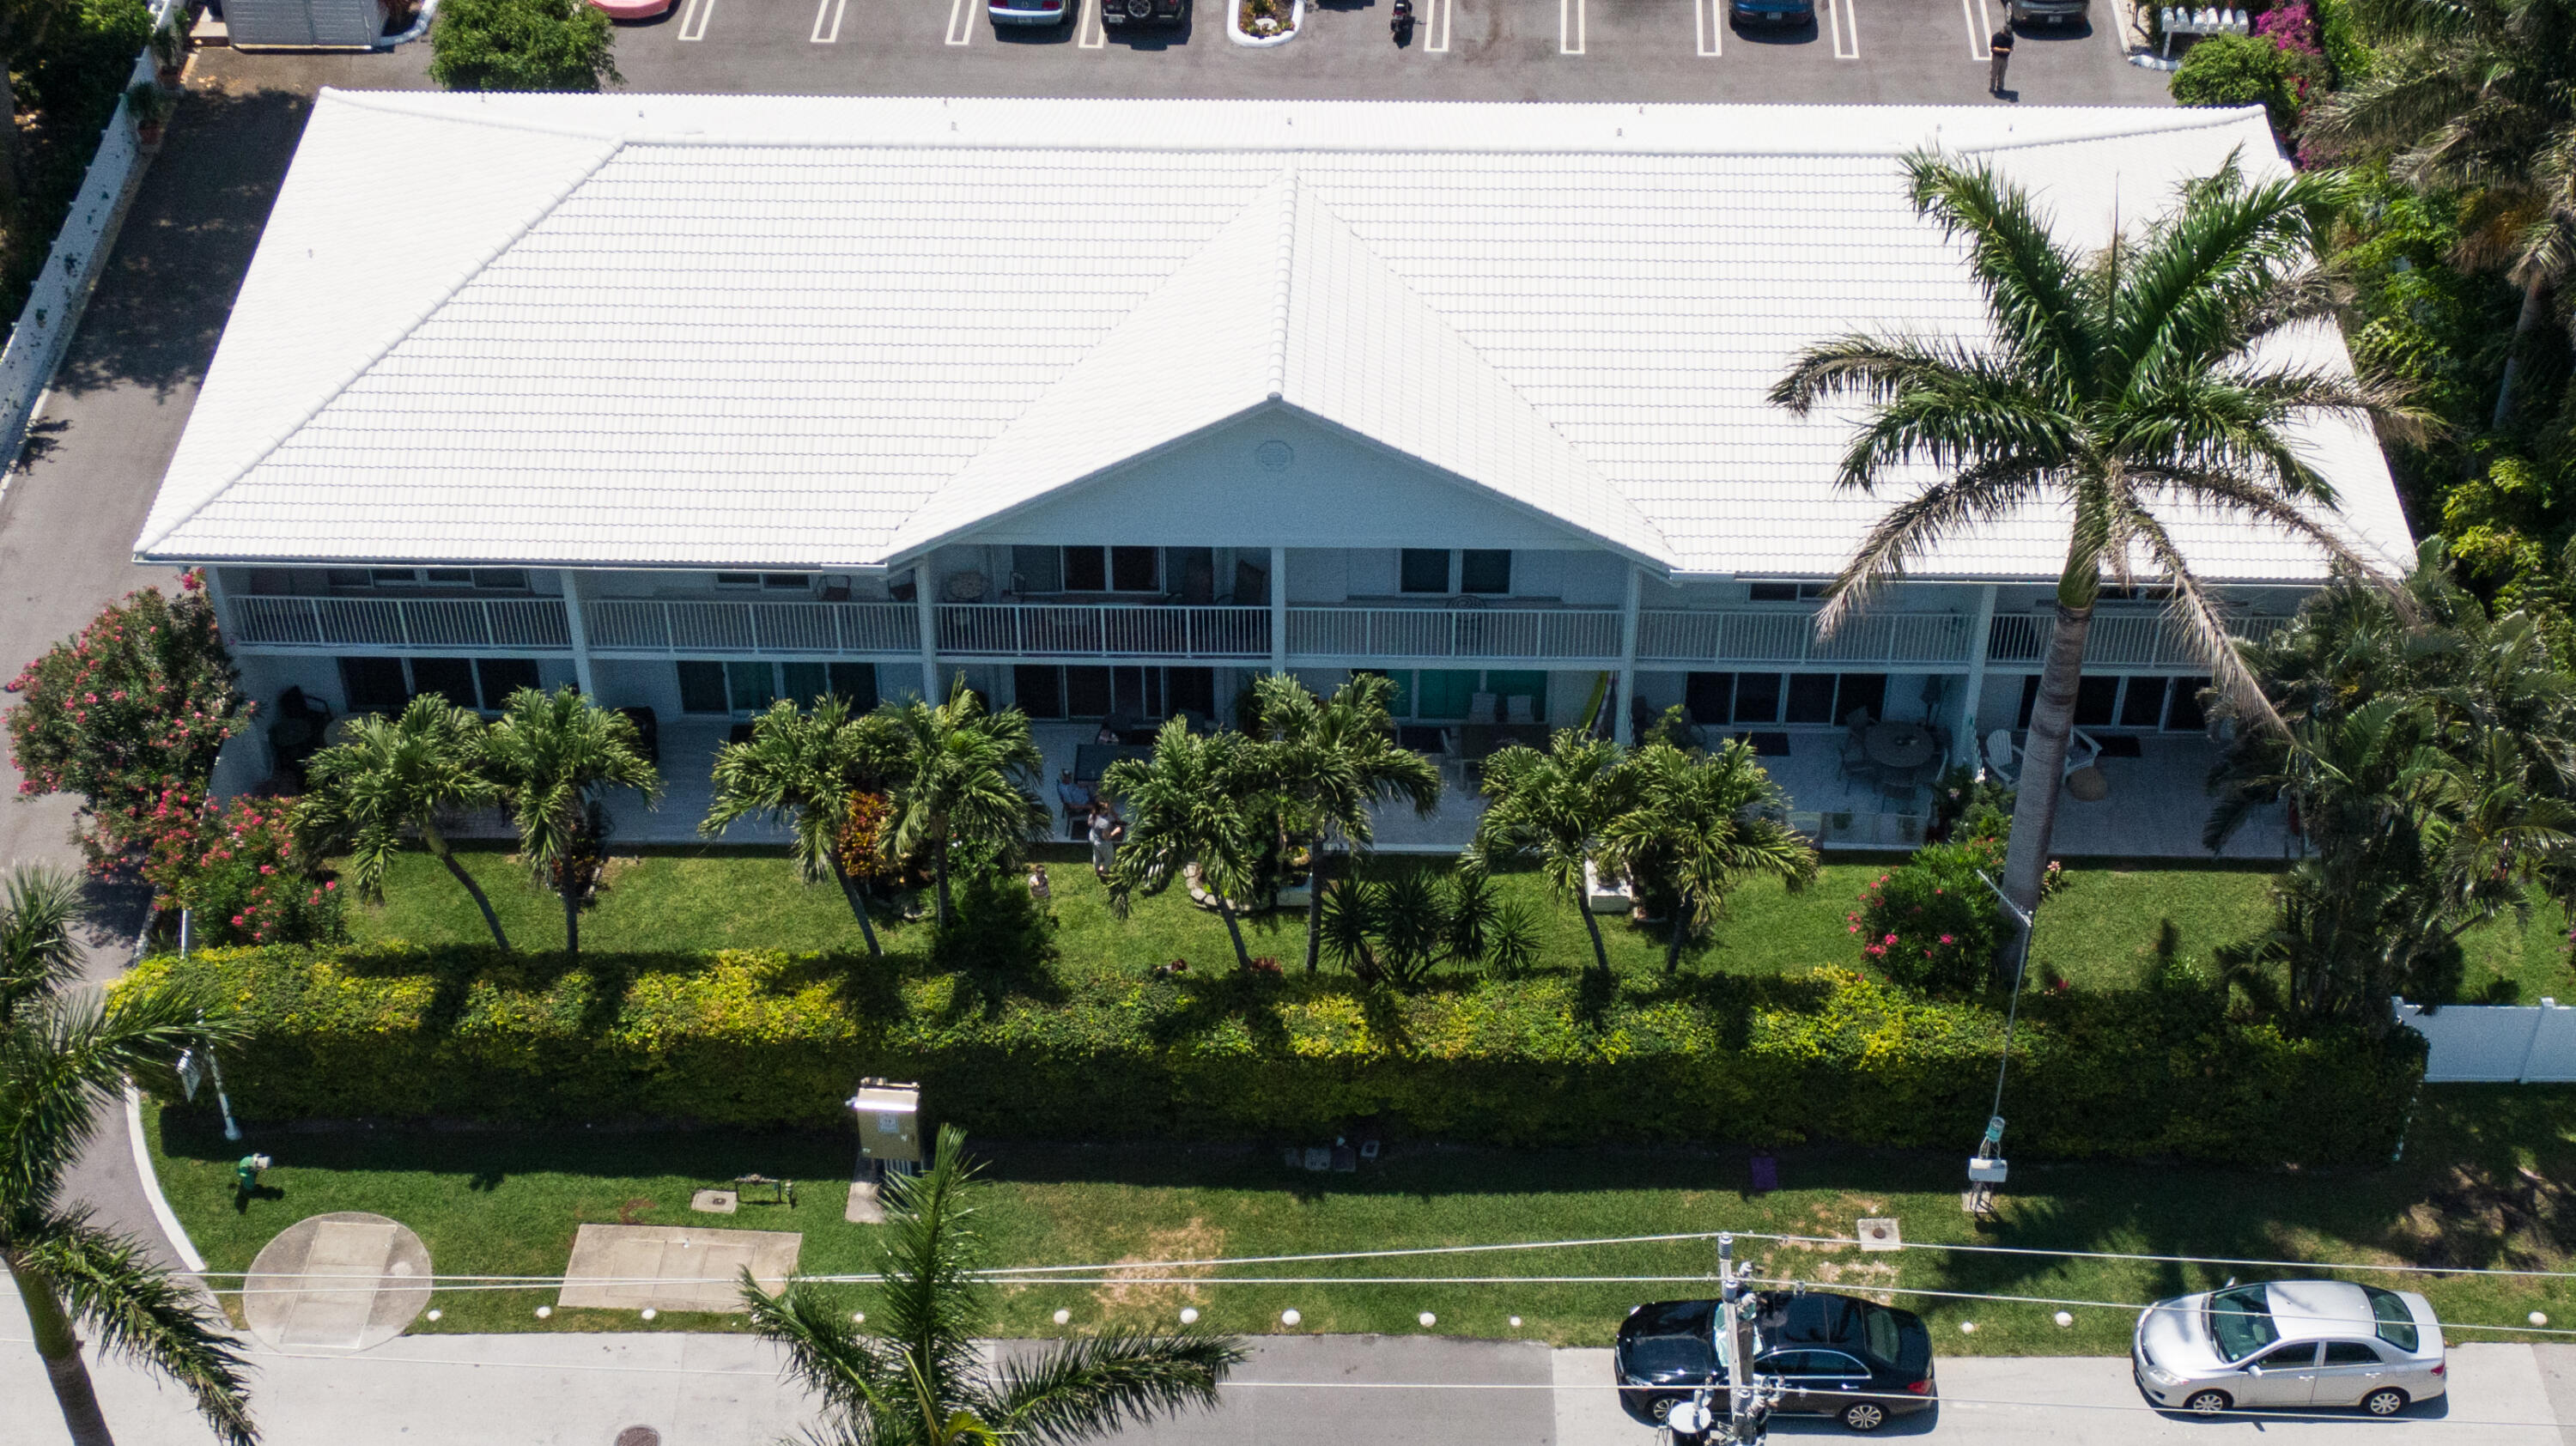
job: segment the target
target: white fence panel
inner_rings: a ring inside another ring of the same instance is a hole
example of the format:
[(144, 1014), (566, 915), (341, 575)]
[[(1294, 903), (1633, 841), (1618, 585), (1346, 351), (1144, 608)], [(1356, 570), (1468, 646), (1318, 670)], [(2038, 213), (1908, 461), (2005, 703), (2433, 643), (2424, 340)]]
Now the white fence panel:
[[(52, 380), (114, 240), (142, 167), (143, 154), (122, 97), (103, 129), (101, 143), (0, 356), (0, 425), (7, 440), (0, 468), (12, 463), (23, 444), (38, 399)], [(153, 79), (158, 70), (148, 46), (138, 57), (127, 82)], [(179, 0), (155, 0), (151, 12), (155, 29), (164, 24)]]
[(2444, 1006), (2433, 1013), (2401, 999), (2393, 1001), (2398, 1020), (2422, 1034), (2430, 1044), (2426, 1081), (2436, 1083), (2461, 1082), (2576, 1083), (2576, 1009), (2545, 997), (2538, 1006)]

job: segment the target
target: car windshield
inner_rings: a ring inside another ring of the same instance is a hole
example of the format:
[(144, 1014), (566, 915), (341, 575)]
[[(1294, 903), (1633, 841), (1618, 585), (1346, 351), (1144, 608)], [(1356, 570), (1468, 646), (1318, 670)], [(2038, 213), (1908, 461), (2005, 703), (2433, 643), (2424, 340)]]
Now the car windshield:
[(1714, 1361), (1709, 1340), (1696, 1336), (1648, 1336), (1634, 1339), (1629, 1346), (1629, 1369), (1639, 1377), (1660, 1377), (1678, 1375), (1698, 1375), (1711, 1371)]
[(2421, 1337), (2411, 1309), (2402, 1297), (2385, 1289), (2364, 1286), (2377, 1324), (2376, 1333), (2380, 1339), (2401, 1350), (2412, 1353), (2420, 1349)]
[(2207, 1306), (2209, 1330), (2223, 1359), (2231, 1362), (2242, 1360), (2278, 1340), (2280, 1334), (2270, 1314), (2266, 1287), (2254, 1284), (2213, 1293)]

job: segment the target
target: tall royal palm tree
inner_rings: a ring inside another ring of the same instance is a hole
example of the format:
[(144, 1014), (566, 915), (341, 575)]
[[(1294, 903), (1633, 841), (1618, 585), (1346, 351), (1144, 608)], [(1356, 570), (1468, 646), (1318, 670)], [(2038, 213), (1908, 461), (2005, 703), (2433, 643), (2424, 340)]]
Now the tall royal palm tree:
[(960, 675), (947, 702), (934, 706), (922, 699), (882, 712), (894, 822), (887, 831), (886, 850), (893, 858), (905, 858), (927, 845), (932, 857), (939, 924), (951, 922), (951, 859), (956, 847), (988, 852), (1013, 848), (1047, 831), (1052, 815), (1029, 786), (1045, 766), (1025, 714), (1016, 709), (990, 714)]
[(657, 770), (644, 754), (636, 725), (623, 714), (601, 708), (572, 686), (548, 694), (526, 687), (509, 696), (502, 718), (489, 729), (486, 764), (513, 816), (523, 857), (539, 881), (559, 894), (564, 908), (567, 954), (579, 954), (578, 915), (597, 877), (603, 843), (602, 793), (611, 788), (632, 788), (643, 794), (648, 806), (657, 806), (664, 787)]
[(1441, 788), (1439, 770), (1419, 754), (1395, 745), (1390, 709), (1394, 680), (1381, 674), (1357, 674), (1323, 701), (1290, 674), (1271, 674), (1255, 680), (1256, 706), (1278, 797), (1285, 803), (1288, 826), (1302, 833), (1310, 854), (1306, 968), (1315, 972), (1321, 943), (1320, 915), (1327, 879), (1326, 855), (1336, 840), (1364, 850), (1374, 842), (1372, 806), (1402, 798), (1422, 817), (1437, 809)]
[(844, 864), (841, 846), (854, 802), (881, 761), (865, 717), (853, 717), (844, 699), (826, 694), (808, 712), (782, 698), (753, 723), (749, 739), (720, 747), (713, 768), (713, 797), (700, 833), (712, 838), (746, 815), (787, 823), (794, 832), (793, 856), (803, 877), (811, 883), (827, 876), (836, 880), (859, 925), (871, 956), (883, 956), (862, 892)]
[(1264, 793), (1273, 780), (1264, 746), (1236, 732), (1194, 734), (1185, 719), (1174, 718), (1159, 731), (1150, 759), (1121, 759), (1109, 765), (1100, 792), (1123, 806), (1129, 828), (1108, 874), (1111, 907), (1123, 916), (1136, 892), (1157, 893), (1195, 867), (1230, 935), (1239, 968), (1251, 968), (1237, 913), (1257, 885), (1264, 826), (1277, 802)]
[(2269, 715), (2231, 640), (2224, 615), (2167, 529), (2168, 508), (2210, 511), (2298, 537), (2358, 575), (2379, 572), (2320, 517), (2336, 503), (2332, 487), (2303, 460), (2293, 429), (2321, 417), (2407, 428), (2421, 419), (2389, 392), (2338, 373), (2256, 360), (2254, 349), (2286, 328), (2326, 318), (2333, 299), (2316, 263), (2319, 227), (2345, 186), (2316, 172), (2252, 185), (2231, 165), (2184, 188), (2174, 208), (2089, 256), (2058, 241), (2032, 199), (1984, 168), (1921, 153), (1906, 162), (1913, 205), (1965, 246), (1991, 322), (1991, 337), (1974, 341), (1903, 334), (1853, 334), (1808, 347), (1771, 391), (1772, 402), (1799, 414), (1844, 397), (1869, 406), (1839, 469), (1840, 486), (1872, 493), (1898, 473), (1933, 471), (1873, 527), (1830, 587), (1817, 626), (1828, 634), (1859, 611), (1874, 590), (1956, 535), (2035, 510), (2062, 508), (2069, 524), (2052, 634), (2030, 723), (2002, 887), (2025, 913), (2038, 903), (2089, 626), (2105, 576), (2124, 584), (2141, 574), (2172, 588), (2172, 608), (2224, 691)]
[(2325, 97), (2302, 118), (2302, 138), (2333, 151), (2387, 154), (2394, 177), (2422, 191), (2471, 190), (2481, 193), (2462, 250), (2470, 264), (2500, 265), (2524, 295), (2494, 410), (2493, 425), (2501, 426), (2511, 410), (2522, 341), (2542, 317), (2548, 292), (2562, 292), (2576, 264), (2576, 11), (2561, 0), (2367, 0), (2356, 11), (2374, 42), (2372, 70)]
[(511, 946), (484, 891), (457, 860), (440, 824), (440, 815), (497, 801), (499, 788), (484, 772), (488, 729), (478, 715), (434, 694), (423, 694), (392, 720), (372, 715), (352, 718), (345, 741), (319, 751), (307, 765), (308, 791), (297, 807), (298, 828), (314, 841), (313, 856), (344, 843), (351, 851), (350, 877), (364, 896), (381, 899), (385, 875), (407, 832), (413, 832), (475, 901), (497, 945), (506, 952)]
[(980, 1338), (991, 1329), (989, 1286), (977, 1273), (985, 1254), (974, 1220), (974, 1168), (964, 1157), (963, 1136), (954, 1126), (942, 1128), (931, 1168), (923, 1174), (889, 1176), (886, 1223), (879, 1237), (875, 1298), (859, 1324), (843, 1291), (795, 1281), (773, 1298), (744, 1273), (741, 1292), (755, 1332), (787, 1348), (789, 1372), (824, 1402), (830, 1426), (817, 1440), (848, 1446), (996, 1446), (1030, 1440), (1052, 1446), (1090, 1440), (1194, 1406), (1213, 1406), (1221, 1380), (1246, 1354), (1234, 1339), (1201, 1332), (1126, 1331), (1066, 1340), (1047, 1350), (988, 1367)]
[[(79, 989), (79, 951), (72, 930), (80, 909), (79, 885), (66, 875), (20, 866), (0, 885), (0, 1257), (26, 1308), (38, 1349), (74, 1446), (113, 1446), (75, 1331), (180, 1383), (220, 1440), (238, 1446), (256, 1442), (240, 1355), (217, 1305), (151, 1261), (138, 1240), (103, 1229), (66, 1194), (65, 1177), (95, 1133), (97, 1112), (131, 1071), (167, 1066), (183, 1048), (236, 1036), (223, 1016), (203, 1017), (202, 1002), (174, 990), (126, 993), (104, 1002), (96, 991)], [(23, 1417), (32, 1404), (22, 1401), (9, 1409)]]
[(1742, 881), (1755, 876), (1776, 877), (1792, 890), (1803, 889), (1818, 873), (1817, 851), (1779, 815), (1787, 797), (1762, 767), (1750, 743), (1738, 739), (1714, 754), (1698, 754), (1659, 741), (1635, 752), (1630, 765), (1635, 774), (1633, 804), (1602, 829), (1604, 866), (1664, 893), (1671, 915), (1665, 968), (1674, 973), (1685, 941), (1712, 925), (1726, 898)]
[(1573, 729), (1560, 729), (1545, 752), (1514, 744), (1485, 759), (1482, 787), (1489, 803), (1477, 826), (1467, 860), (1470, 867), (1485, 870), (1496, 858), (1516, 855), (1535, 860), (1556, 894), (1574, 901), (1590, 936), (1598, 970), (1606, 977), (1610, 971), (1606, 945), (1586, 897), (1585, 864), (1600, 854), (1608, 828), (1634, 805), (1637, 779), (1623, 748)]

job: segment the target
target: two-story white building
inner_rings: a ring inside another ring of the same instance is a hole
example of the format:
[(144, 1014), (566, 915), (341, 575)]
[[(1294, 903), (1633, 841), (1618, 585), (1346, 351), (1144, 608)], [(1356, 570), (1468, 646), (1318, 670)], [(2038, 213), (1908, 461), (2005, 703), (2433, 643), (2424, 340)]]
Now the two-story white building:
[[(1834, 488), (1848, 416), (1790, 417), (1763, 399), (1797, 347), (1855, 327), (1974, 335), (1983, 313), (1958, 248), (1908, 208), (1897, 161), (1918, 146), (1985, 158), (2044, 197), (2068, 237), (2096, 242), (2234, 155), (2257, 173), (2284, 168), (2259, 111), (322, 94), (137, 552), (142, 560), (207, 566), (254, 697), (298, 689), (337, 712), (392, 709), (425, 690), (488, 708), (517, 685), (575, 683), (609, 705), (653, 710), (681, 832), (714, 742), (774, 699), (838, 691), (864, 702), (967, 680), (999, 705), (1025, 708), (1066, 767), (1105, 719), (1130, 728), (1182, 711), (1223, 721), (1251, 677), (1284, 668), (1325, 688), (1361, 668), (1395, 675), (1409, 743), (1460, 759), (1549, 723), (1630, 727), (1631, 699), (1755, 739), (1829, 842), (1902, 842), (1923, 799), (1836, 773), (1842, 726), (1855, 712), (1934, 725), (1955, 759), (2025, 718), (2063, 551), (2062, 523), (2038, 514), (1960, 540), (1830, 640), (1812, 627), (1816, 593), (1889, 500)], [(2107, 746), (2111, 799), (2069, 809), (2068, 852), (2190, 852), (2207, 754), (2193, 658), (2152, 597), (2108, 602), (2094, 630), (2079, 722)], [(2180, 518), (2180, 541), (2255, 630), (2288, 613), (2325, 571), (2297, 542), (2239, 522)], [(2307, 439), (2358, 539), (2399, 560), (2412, 544), (2373, 439), (2324, 426)], [(1460, 810), (1398, 842), (1463, 840)], [(2298, 344), (2347, 366), (2340, 340), (2322, 331)], [(253, 739), (231, 777), (274, 766)]]

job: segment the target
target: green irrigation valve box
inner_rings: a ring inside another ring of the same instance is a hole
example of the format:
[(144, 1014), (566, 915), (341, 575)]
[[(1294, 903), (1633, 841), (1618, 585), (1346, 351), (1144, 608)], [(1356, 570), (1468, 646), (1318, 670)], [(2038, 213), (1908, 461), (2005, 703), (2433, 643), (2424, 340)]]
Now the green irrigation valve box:
[(862, 1157), (882, 1162), (918, 1164), (924, 1162), (919, 1085), (871, 1078), (862, 1080), (856, 1094), (847, 1102), (855, 1117)]

